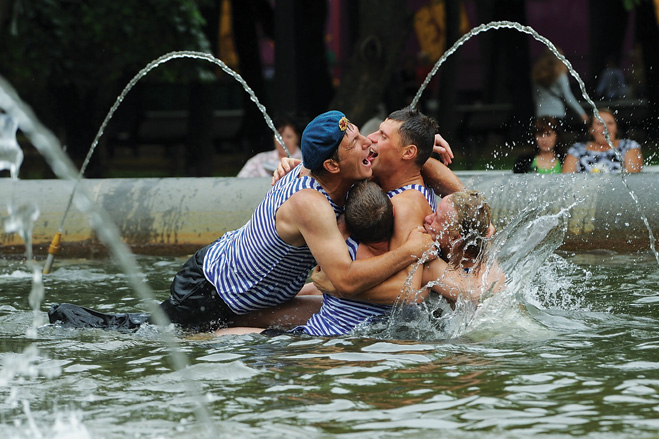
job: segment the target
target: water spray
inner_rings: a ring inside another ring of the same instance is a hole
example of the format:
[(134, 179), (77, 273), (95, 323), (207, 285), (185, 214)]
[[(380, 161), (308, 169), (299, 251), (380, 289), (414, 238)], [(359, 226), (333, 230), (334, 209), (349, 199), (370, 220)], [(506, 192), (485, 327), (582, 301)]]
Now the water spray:
[[(442, 56), (428, 74), (417, 92), (410, 105), (410, 108), (416, 108), (423, 92), (444, 61), (468, 40), (474, 36), (483, 32), (495, 29), (513, 29), (531, 36), (537, 41), (543, 43), (565, 65), (572, 76), (578, 82), (580, 90), (587, 103), (592, 107), (594, 116), (604, 127), (604, 135), (608, 145), (614, 150), (621, 163), (625, 162), (619, 151), (614, 146), (610, 138), (610, 134), (605, 122), (601, 117), (597, 109), (596, 105), (587, 92), (585, 84), (581, 78), (567, 58), (561, 54), (554, 44), (548, 39), (540, 34), (532, 28), (521, 24), (517, 22), (507, 21), (495, 21), (475, 27), (455, 42)], [(630, 187), (626, 178), (628, 172), (623, 165), (621, 171), (621, 179), (623, 184), (631, 197), (648, 232), (651, 249), (659, 265), (659, 253), (655, 247), (655, 239), (652, 229), (635, 192)]]
[(47, 259), (44, 266), (43, 274), (50, 273), (55, 255), (59, 252), (62, 233), (65, 221), (78, 186), (91, 159), (100, 138), (113, 115), (127, 94), (141, 78), (158, 66), (173, 59), (184, 58), (202, 59), (215, 64), (241, 84), (263, 115), (266, 123), (273, 132), (276, 140), (282, 145), (288, 157), (292, 156), (267, 112), (265, 106), (261, 104), (254, 92), (240, 75), (229, 67), (221, 60), (203, 52), (185, 51), (177, 51), (168, 53), (154, 60), (136, 74), (128, 83), (115, 101), (100, 127), (95, 138), (81, 167), (79, 174), (72, 191), (57, 232), (50, 244)]

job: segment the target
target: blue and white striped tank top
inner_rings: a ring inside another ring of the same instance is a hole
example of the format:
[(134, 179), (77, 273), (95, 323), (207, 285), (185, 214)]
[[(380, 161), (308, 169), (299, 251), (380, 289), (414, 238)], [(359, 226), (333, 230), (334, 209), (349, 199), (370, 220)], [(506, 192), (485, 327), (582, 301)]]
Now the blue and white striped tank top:
[(437, 198), (435, 192), (427, 187), (419, 184), (410, 184), (391, 191), (387, 192), (387, 195), (391, 198), (407, 190), (412, 189), (419, 191), (424, 196), (431, 208), (434, 213), (437, 207)]
[(342, 208), (336, 205), (316, 180), (307, 176), (298, 178), (302, 166), (298, 166), (284, 177), (268, 192), (247, 223), (240, 229), (226, 233), (212, 245), (204, 259), (203, 270), (206, 277), (216, 288), (220, 296), (235, 313), (242, 314), (256, 310), (275, 306), (288, 300), (297, 294), (304, 284), (310, 271), (316, 263), (307, 245), (296, 247), (286, 244), (276, 232), (275, 217), (280, 206), (294, 194), (303, 189), (313, 189), (322, 193), (332, 206), (337, 216), (342, 212)]
[[(318, 313), (314, 314), (305, 325), (296, 327), (292, 332), (303, 332), (309, 335), (320, 336), (334, 336), (346, 334), (352, 331), (359, 325), (367, 325), (377, 318), (390, 312), (393, 306), (375, 304), (344, 298), (339, 298), (324, 293), (322, 306)], [(390, 198), (409, 189), (415, 189), (422, 193), (434, 212), (437, 204), (434, 192), (422, 185), (411, 184), (386, 193)], [(350, 236), (346, 241), (352, 259), (354, 260), (359, 243)]]

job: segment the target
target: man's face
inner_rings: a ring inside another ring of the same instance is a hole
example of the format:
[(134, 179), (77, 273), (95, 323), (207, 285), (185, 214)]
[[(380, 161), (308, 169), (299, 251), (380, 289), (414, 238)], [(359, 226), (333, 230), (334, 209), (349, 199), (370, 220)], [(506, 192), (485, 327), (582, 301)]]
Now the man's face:
[(347, 131), (339, 147), (339, 163), (342, 174), (345, 178), (353, 179), (355, 181), (370, 178), (372, 174), (372, 168), (373, 162), (377, 156), (376, 152), (371, 146), (372, 142), (366, 137), (360, 133), (357, 127), (353, 124), (349, 124)]
[(428, 233), (432, 236), (435, 241), (439, 242), (441, 248), (450, 247), (449, 234), (449, 226), (457, 221), (457, 212), (451, 200), (452, 195), (448, 195), (442, 199), (434, 213), (427, 216), (424, 221), (424, 227)]
[(377, 176), (390, 172), (395, 168), (400, 165), (403, 151), (402, 139), (399, 132), (402, 122), (389, 119), (387, 119), (380, 124), (379, 130), (373, 133), (368, 136), (369, 140), (373, 143), (373, 148), (377, 151), (378, 157), (377, 161), (373, 165), (373, 173)]

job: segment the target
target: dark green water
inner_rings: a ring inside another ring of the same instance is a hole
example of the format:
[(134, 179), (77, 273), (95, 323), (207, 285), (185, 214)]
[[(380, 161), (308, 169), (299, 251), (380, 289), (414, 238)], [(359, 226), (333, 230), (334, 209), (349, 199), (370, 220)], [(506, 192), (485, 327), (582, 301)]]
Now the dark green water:
[[(53, 273), (44, 279), (46, 298), (36, 315), (27, 303), (32, 277), (20, 261), (0, 260), (0, 430), (6, 438), (163, 438), (240, 437), (450, 438), (555, 437), (640, 438), (658, 437), (659, 414), (659, 269), (652, 255), (578, 254), (552, 254), (522, 290), (506, 292), (487, 300), (476, 313), (457, 313), (444, 329), (420, 328), (409, 341), (366, 334), (360, 337), (320, 338), (241, 336), (186, 338), (176, 334), (177, 350), (187, 358), (186, 375), (175, 370), (160, 328), (145, 327), (134, 333), (65, 329), (44, 324), (49, 304), (66, 301), (106, 310), (141, 311), (147, 309), (110, 261), (58, 261)], [(169, 280), (185, 259), (139, 257), (139, 263), (145, 279), (160, 299), (166, 298)], [(209, 425), (199, 421), (199, 397), (210, 417)], [(37, 317), (37, 334), (29, 335)]]

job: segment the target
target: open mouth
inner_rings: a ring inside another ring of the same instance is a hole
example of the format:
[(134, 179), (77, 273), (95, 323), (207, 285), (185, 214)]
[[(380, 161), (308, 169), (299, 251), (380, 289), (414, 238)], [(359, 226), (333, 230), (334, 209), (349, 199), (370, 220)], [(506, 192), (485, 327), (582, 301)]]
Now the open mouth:
[(363, 165), (367, 166), (371, 165), (374, 160), (378, 155), (378, 154), (373, 148), (369, 148), (369, 155), (362, 161)]

